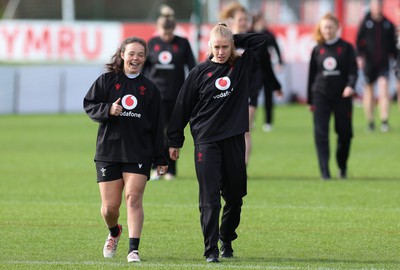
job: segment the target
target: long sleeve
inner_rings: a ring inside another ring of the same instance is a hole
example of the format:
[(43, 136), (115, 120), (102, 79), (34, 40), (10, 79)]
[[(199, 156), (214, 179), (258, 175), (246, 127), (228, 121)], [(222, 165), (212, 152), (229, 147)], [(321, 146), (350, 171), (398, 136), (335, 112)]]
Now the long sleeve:
[(279, 64), (283, 65), (283, 61), (279, 46), (278, 45), (275, 37), (273, 33), (267, 30), (266, 32), (270, 35), (270, 41), (269, 41), (271, 46), (273, 47), (278, 57)]
[(278, 80), (272, 67), (271, 58), (269, 53), (268, 50), (265, 54), (264, 59), (261, 63), (261, 65), (263, 72), (264, 82), (268, 84), (271, 90), (279, 90), (281, 89), (281, 85)]
[(167, 151), (166, 150), (164, 142), (164, 136), (162, 119), (161, 110), (161, 98), (158, 88), (154, 93), (154, 97), (153, 101), (151, 105), (151, 109), (152, 119), (154, 119), (153, 124), (153, 129), (152, 127), (153, 132), (154, 154), (154, 159), (153, 163), (156, 165), (168, 165), (168, 162), (166, 156)]
[(109, 111), (111, 104), (106, 101), (104, 90), (105, 84), (104, 80), (104, 76), (102, 75), (92, 85), (84, 98), (83, 102), (83, 106), (86, 113), (93, 121), (98, 122), (105, 122), (109, 117)]
[(189, 121), (194, 108), (198, 100), (197, 86), (196, 85), (195, 79), (197, 76), (197, 72), (196, 68), (189, 73), (188, 77), (185, 81), (181, 88), (176, 102), (175, 107), (170, 120), (167, 133), (168, 135), (168, 146), (172, 147), (181, 148), (183, 145), (185, 138), (184, 134), (184, 130)]
[(398, 52), (396, 44), (397, 44), (396, 31), (396, 30), (393, 24), (391, 24), (390, 32), (389, 37), (388, 44), (389, 42), (389, 51), (393, 58), (396, 59), (397, 57)]
[(313, 102), (312, 89), (317, 71), (316, 61), (315, 56), (315, 47), (312, 52), (311, 57), (309, 64), (308, 82), (307, 91), (307, 102), (310, 106)]
[(250, 50), (254, 55), (258, 61), (265, 58), (265, 54), (268, 53), (268, 41), (269, 39), (267, 35), (258, 33), (250, 33), (246, 34), (237, 34), (233, 36), (234, 40), (235, 47), (238, 48), (242, 48), (246, 50)]
[(360, 56), (365, 56), (366, 51), (366, 47), (365, 26), (365, 18), (361, 23), (358, 30), (356, 40), (356, 45), (357, 55)]
[(254, 54), (255, 58), (261, 66), (263, 73), (264, 80), (268, 83), (273, 90), (281, 89), (281, 85), (277, 79), (273, 70), (269, 52), (268, 53), (269, 39), (270, 41), (269, 35), (265, 34), (255, 33), (251, 33), (249, 34), (240, 34), (234, 35), (235, 46), (249, 50)]
[(348, 70), (347, 75), (348, 73), (347, 82), (347, 86), (349, 86), (353, 88), (355, 88), (356, 83), (358, 76), (358, 69), (356, 59), (355, 50), (354, 50), (352, 45), (349, 44), (349, 46), (348, 51), (347, 49), (348, 54), (346, 58), (348, 59)]
[(186, 60), (186, 64), (189, 70), (190, 71), (194, 66), (195, 68), (196, 63), (195, 56), (194, 58), (193, 52), (191, 48), (190, 44), (185, 38), (185, 42), (187, 47)]

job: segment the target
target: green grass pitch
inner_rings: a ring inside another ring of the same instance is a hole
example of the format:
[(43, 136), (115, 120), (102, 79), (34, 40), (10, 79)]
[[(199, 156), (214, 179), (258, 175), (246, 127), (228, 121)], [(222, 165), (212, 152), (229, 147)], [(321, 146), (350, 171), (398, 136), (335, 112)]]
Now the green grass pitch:
[[(366, 133), (362, 108), (354, 108), (354, 137), (349, 164), (349, 179), (344, 181), (335, 178), (328, 182), (320, 180), (312, 134), (311, 113), (303, 106), (278, 106), (275, 111), (276, 119), (273, 131), (265, 134), (261, 129), (262, 113), (258, 112), (253, 133), (253, 150), (248, 168), (248, 194), (245, 198), (238, 238), (233, 244), (236, 258), (214, 265), (207, 264), (202, 256), (203, 248), (198, 209), (198, 190), (193, 161), (193, 144), (189, 133), (178, 164), (179, 176), (175, 181), (150, 181), (147, 186), (144, 200), (145, 220), (140, 249), (142, 263), (129, 266), (126, 260), (128, 246), (125, 205), (121, 209), (121, 222), (125, 228), (116, 257), (107, 260), (102, 257), (102, 248), (107, 232), (100, 215), (100, 199), (95, 177), (93, 158), (97, 125), (84, 114), (58, 115), (0, 115), (0, 269), (126, 269), (134, 267), (140, 269), (305, 269), (400, 269), (400, 111), (393, 105), (391, 115), (391, 132), (384, 134), (378, 131), (370, 134)], [(331, 133), (331, 174), (336, 177), (337, 171), (334, 156), (336, 136)]]

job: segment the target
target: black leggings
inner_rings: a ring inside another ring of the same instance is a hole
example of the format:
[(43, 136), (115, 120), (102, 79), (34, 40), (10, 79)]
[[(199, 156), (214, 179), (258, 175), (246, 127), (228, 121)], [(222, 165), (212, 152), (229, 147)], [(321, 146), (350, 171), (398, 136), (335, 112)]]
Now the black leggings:
[[(204, 255), (207, 256), (211, 253), (218, 252), (218, 239), (228, 242), (232, 241), (237, 238), (236, 230), (240, 222), (242, 199), (247, 194), (247, 178), (245, 160), (245, 147), (244, 134), (232, 137), (216, 142), (201, 144), (195, 146), (195, 165), (197, 177), (199, 185), (199, 202), (200, 218), (204, 241), (205, 248)], [(221, 206), (221, 195), (225, 202), (221, 221), (221, 225), (219, 228), (219, 217)]]
[(347, 170), (347, 161), (349, 156), (351, 140), (353, 135), (352, 126), (352, 102), (351, 98), (339, 98), (331, 100), (324, 98), (315, 97), (314, 125), (314, 135), (318, 158), (320, 171), (322, 175), (326, 175), (330, 176), (329, 166), (328, 168), (330, 154), (329, 145), (329, 123), (332, 112), (335, 119), (334, 127), (335, 125), (335, 131), (338, 136), (337, 140), (336, 159), (339, 169), (343, 170)]

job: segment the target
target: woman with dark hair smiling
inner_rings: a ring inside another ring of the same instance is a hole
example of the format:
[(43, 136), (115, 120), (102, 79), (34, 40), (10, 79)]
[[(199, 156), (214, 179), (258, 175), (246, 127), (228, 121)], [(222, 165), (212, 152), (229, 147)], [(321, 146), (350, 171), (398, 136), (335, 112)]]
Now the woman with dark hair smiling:
[(118, 222), (123, 193), (125, 190), (129, 239), (128, 262), (136, 262), (140, 261), (138, 249), (144, 220), (143, 203), (143, 196), (147, 180), (149, 179), (151, 166), (154, 162), (157, 166), (157, 172), (162, 175), (166, 173), (168, 168), (163, 137), (160, 104), (160, 93), (154, 83), (140, 73), (147, 54), (146, 42), (139, 38), (131, 37), (124, 40), (110, 61), (106, 66), (108, 71), (100, 76), (93, 84), (84, 98), (84, 108), (88, 116), (99, 124), (97, 139), (95, 159), (97, 175), (97, 181), (99, 185), (102, 203), (101, 208), (101, 214), (109, 230), (109, 234), (104, 245), (103, 254), (105, 258), (111, 258), (115, 256), (122, 231), (122, 226)]

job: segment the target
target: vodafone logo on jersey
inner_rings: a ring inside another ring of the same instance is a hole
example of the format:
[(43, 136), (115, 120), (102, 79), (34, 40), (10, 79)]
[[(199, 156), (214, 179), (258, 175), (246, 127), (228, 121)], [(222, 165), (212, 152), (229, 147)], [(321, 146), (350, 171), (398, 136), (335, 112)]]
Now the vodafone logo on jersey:
[(220, 78), (218, 78), (215, 82), (215, 84), (216, 88), (220, 90), (221, 91), (227, 90), (231, 85), (231, 81), (230, 81), (229, 77), (225, 77), (227, 76)]
[(327, 57), (323, 62), (323, 66), (325, 70), (321, 73), (325, 76), (336, 76), (340, 75), (340, 70), (336, 70), (337, 66), (337, 62), (335, 58), (333, 57)]
[(337, 62), (335, 58), (331, 57), (327, 57), (323, 62), (323, 66), (326, 70), (331, 71), (335, 69), (337, 65)]
[(137, 105), (138, 103), (136, 97), (132, 95), (125, 95), (122, 99), (122, 105), (125, 109), (130, 110), (134, 109)]
[(166, 65), (170, 63), (172, 59), (172, 55), (171, 53), (167, 51), (164, 51), (159, 54), (158, 59), (160, 63)]

